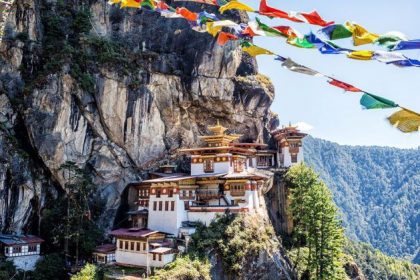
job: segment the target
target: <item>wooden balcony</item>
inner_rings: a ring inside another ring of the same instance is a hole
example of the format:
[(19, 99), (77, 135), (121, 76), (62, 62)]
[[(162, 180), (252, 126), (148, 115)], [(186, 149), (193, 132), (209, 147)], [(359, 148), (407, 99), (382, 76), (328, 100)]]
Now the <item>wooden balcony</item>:
[(245, 194), (245, 190), (231, 190), (230, 192), (231, 196), (244, 196)]
[(214, 190), (197, 190), (196, 193), (197, 200), (207, 200), (218, 199), (222, 198), (223, 194), (218, 191)]

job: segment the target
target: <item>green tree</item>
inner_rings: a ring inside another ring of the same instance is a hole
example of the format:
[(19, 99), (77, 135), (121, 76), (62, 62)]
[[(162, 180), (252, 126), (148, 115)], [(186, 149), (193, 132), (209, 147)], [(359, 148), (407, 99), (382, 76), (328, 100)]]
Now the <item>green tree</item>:
[(67, 279), (67, 273), (64, 258), (59, 254), (50, 254), (45, 256), (40, 260), (36, 264), (35, 269), (33, 273), (33, 280), (46, 280)]
[(7, 260), (1, 259), (0, 260), (0, 279), (11, 279), (17, 272), (16, 273), (16, 268), (13, 263), (13, 262)]
[(344, 272), (342, 259), (343, 255), (344, 234), (341, 222), (338, 218), (338, 211), (332, 199), (332, 196), (326, 185), (321, 181), (312, 169), (302, 164), (289, 168), (286, 179), (290, 188), (290, 213), (293, 217), (294, 225), (293, 239), (294, 245), (298, 247), (298, 251), (295, 263), (301, 262), (300, 248), (305, 246), (309, 249), (306, 255), (306, 272), (311, 279), (344, 279)]
[(82, 270), (75, 275), (71, 277), (71, 280), (102, 280), (103, 278), (103, 274), (101, 270), (96, 266), (88, 263), (85, 266)]

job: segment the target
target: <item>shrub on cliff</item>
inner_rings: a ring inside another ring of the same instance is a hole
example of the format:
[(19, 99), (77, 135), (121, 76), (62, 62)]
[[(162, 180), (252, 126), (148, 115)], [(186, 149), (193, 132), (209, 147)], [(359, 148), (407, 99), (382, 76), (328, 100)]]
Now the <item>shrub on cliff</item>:
[(188, 256), (179, 257), (173, 262), (167, 265), (164, 269), (158, 270), (152, 278), (152, 279), (157, 280), (210, 280), (210, 263), (206, 260), (201, 260)]
[(229, 274), (234, 275), (241, 275), (244, 271), (244, 267), (247, 262), (247, 258), (251, 258), (259, 255), (260, 251), (267, 248), (267, 244), (274, 235), (274, 232), (269, 228), (262, 226), (257, 218), (248, 214), (241, 214), (237, 215), (227, 214), (214, 219), (208, 227), (202, 225), (198, 227), (196, 232), (192, 237), (193, 242), (190, 248), (191, 252), (204, 258), (212, 254), (220, 258), (222, 262), (224, 271)]

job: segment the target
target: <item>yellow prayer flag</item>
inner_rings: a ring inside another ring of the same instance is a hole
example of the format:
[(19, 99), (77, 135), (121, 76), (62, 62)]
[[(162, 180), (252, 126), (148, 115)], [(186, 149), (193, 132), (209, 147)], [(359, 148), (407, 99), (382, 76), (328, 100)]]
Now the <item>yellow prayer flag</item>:
[(121, 8), (125, 7), (136, 8), (140, 8), (140, 2), (138, 2), (134, 0), (121, 0)]
[(237, 1), (237, 0), (233, 0), (224, 5), (219, 8), (220, 13), (222, 13), (222, 15), (225, 11), (235, 9), (245, 11), (249, 11), (251, 12), (255, 10), (251, 7), (243, 3)]
[(347, 54), (347, 57), (354, 59), (363, 60), (371, 60), (375, 52), (366, 50), (361, 50), (359, 51), (354, 51)]
[(120, 3), (122, 0), (110, 0), (107, 2), (111, 5)]
[(363, 27), (357, 24), (353, 24), (349, 22), (346, 22), (346, 26), (353, 34), (353, 41), (355, 46), (358, 46), (366, 44), (370, 44), (374, 42), (380, 37), (378, 34), (372, 33), (368, 31)]
[(274, 55), (274, 53), (268, 50), (254, 45), (249, 45), (251, 46), (244, 46), (243, 45), (242, 50), (246, 52), (250, 55), (254, 57), (258, 55), (266, 54), (269, 55)]
[(390, 116), (388, 119), (390, 123), (401, 131), (405, 133), (420, 131), (420, 114), (417, 113), (406, 109), (403, 109), (399, 111)]
[(207, 22), (206, 24), (207, 32), (213, 36), (214, 37), (221, 31), (223, 26), (214, 26), (214, 23), (216, 22)]

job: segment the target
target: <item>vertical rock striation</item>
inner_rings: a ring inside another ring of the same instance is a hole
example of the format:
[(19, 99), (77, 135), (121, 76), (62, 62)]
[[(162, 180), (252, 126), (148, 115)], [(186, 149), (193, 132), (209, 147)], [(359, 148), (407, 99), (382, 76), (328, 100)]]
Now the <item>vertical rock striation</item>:
[[(192, 31), (184, 19), (167, 19), (152, 11), (119, 8), (110, 6), (104, 1), (69, 1), (39, 0), (17, 0), (6, 27), (6, 37), (0, 48), (1, 55), (0, 114), (0, 200), (1, 230), (21, 232), (37, 221), (45, 201), (59, 195), (66, 180), (59, 168), (65, 161), (73, 161), (90, 172), (101, 196), (106, 200), (106, 212), (102, 221), (104, 227), (110, 227), (120, 202), (120, 195), (129, 183), (141, 180), (143, 172), (175, 154), (176, 149), (197, 144), (199, 135), (218, 119), (233, 132), (242, 134), (249, 140), (268, 140), (269, 125), (277, 123), (269, 110), (274, 96), (273, 86), (262, 76), (258, 74), (255, 60), (242, 53), (236, 41), (220, 48), (211, 35)], [(247, 21), (246, 14), (230, 13), (227, 17)], [(189, 8), (198, 10), (201, 6), (190, 4)], [(212, 7), (205, 7), (210, 12), (215, 12)]]

